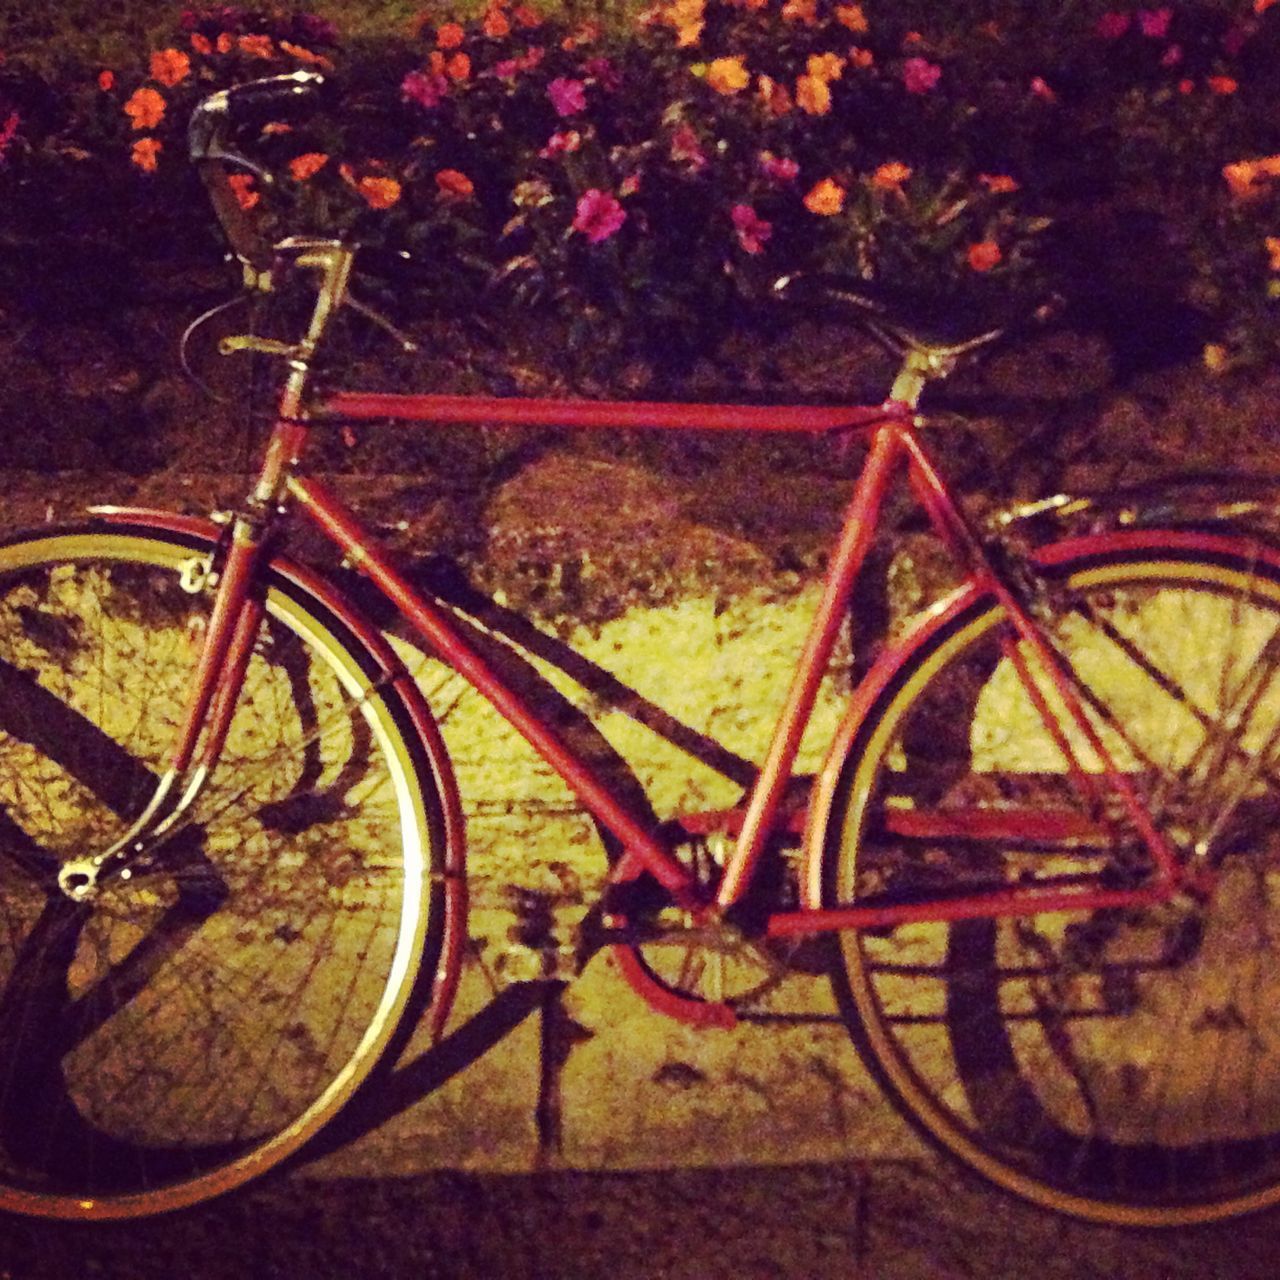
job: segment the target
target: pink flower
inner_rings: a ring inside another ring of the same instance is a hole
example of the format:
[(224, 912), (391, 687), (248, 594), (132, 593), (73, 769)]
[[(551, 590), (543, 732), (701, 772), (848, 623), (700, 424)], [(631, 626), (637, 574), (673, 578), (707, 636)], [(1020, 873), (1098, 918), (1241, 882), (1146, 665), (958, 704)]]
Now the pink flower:
[(930, 91), (938, 84), (942, 74), (941, 67), (921, 57), (913, 57), (905, 61), (902, 69), (903, 83), (908, 92), (920, 94)]
[(1172, 18), (1172, 10), (1167, 7), (1153, 10), (1141, 10), (1138, 14), (1138, 21), (1141, 34), (1145, 37), (1150, 38), (1161, 39), (1167, 36)]
[(407, 74), (401, 84), (402, 97), (427, 109), (434, 108), (441, 102), (448, 92), (448, 81), (443, 75), (418, 71), (414, 71)]
[(1160, 60), (1161, 67), (1166, 68), (1171, 68), (1179, 64), (1183, 57), (1183, 51), (1181, 46), (1177, 44), (1170, 44), (1164, 51)]
[(1030, 83), (1030, 91), (1033, 96), (1048, 102), (1055, 102), (1057, 96), (1054, 91), (1042, 77), (1036, 75)]
[(547, 94), (557, 114), (562, 117), (567, 117), (585, 109), (586, 104), (585, 85), (579, 80), (560, 77), (548, 83)]
[(780, 157), (769, 151), (759, 152), (757, 163), (761, 174), (769, 180), (779, 184), (793, 181), (799, 174), (799, 164), (789, 157)]
[(573, 153), (579, 149), (581, 142), (581, 135), (575, 130), (568, 130), (555, 132), (538, 154), (544, 159), (552, 159), (560, 155)]
[(1130, 14), (1112, 11), (1104, 14), (1098, 21), (1095, 29), (1097, 34), (1104, 39), (1117, 39), (1125, 34), (1129, 30), (1132, 20)]
[(577, 203), (572, 229), (585, 235), (588, 241), (593, 244), (602, 242), (617, 232), (626, 220), (627, 214), (618, 201), (612, 194), (593, 188), (585, 192)]
[(738, 204), (732, 210), (731, 217), (739, 244), (746, 253), (754, 255), (760, 253), (771, 236), (773, 227), (770, 222), (761, 218), (749, 204)]
[(673, 131), (670, 146), (670, 157), (673, 162), (688, 165), (692, 171), (697, 172), (705, 168), (708, 162), (702, 150), (697, 133), (689, 124), (682, 122)]

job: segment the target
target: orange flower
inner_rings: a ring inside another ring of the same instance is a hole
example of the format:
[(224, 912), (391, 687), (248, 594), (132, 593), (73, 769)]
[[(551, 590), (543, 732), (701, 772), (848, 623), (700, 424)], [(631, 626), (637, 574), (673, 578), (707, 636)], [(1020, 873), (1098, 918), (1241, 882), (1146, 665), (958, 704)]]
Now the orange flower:
[(856, 3), (837, 6), (835, 13), (835, 17), (840, 24), (856, 34), (863, 34), (869, 31), (869, 24), (861, 5)]
[(762, 106), (775, 116), (786, 115), (792, 108), (792, 100), (788, 89), (768, 76), (761, 74), (757, 81), (757, 95)]
[(319, 67), (325, 70), (331, 70), (334, 65), (330, 59), (306, 48), (281, 39), (279, 46), (280, 51), (301, 63)]
[(237, 44), (240, 51), (250, 56), (265, 59), (271, 59), (274, 55), (274, 48), (270, 37), (260, 34), (252, 34), (239, 37)]
[(1254, 0), (1253, 10), (1255, 15), (1261, 16), (1279, 0)]
[(786, 0), (782, 10), (782, 18), (789, 22), (801, 22), (808, 26), (814, 26), (817, 22), (817, 0)]
[(678, 47), (684, 48), (696, 45), (700, 39), (705, 25), (705, 0), (675, 0), (664, 12), (662, 19), (676, 31)]
[(473, 183), (465, 174), (455, 169), (442, 169), (435, 174), (435, 181), (440, 198), (451, 201), (460, 201), (470, 198), (474, 193)]
[(745, 67), (744, 56), (737, 56), (717, 58), (710, 63), (706, 72), (707, 83), (717, 93), (728, 96), (738, 93), (750, 83), (750, 75)]
[(903, 185), (911, 176), (913, 171), (910, 167), (899, 161), (891, 161), (882, 164), (871, 174), (870, 183), (874, 190), (900, 192)]
[(837, 54), (828, 52), (821, 54), (810, 55), (807, 60), (806, 67), (806, 74), (811, 77), (828, 83), (840, 79), (844, 69), (844, 60)]
[(848, 56), (851, 65), (859, 69), (865, 69), (874, 65), (874, 55), (870, 50), (851, 45)]
[(448, 77), (456, 82), (465, 82), (471, 75), (471, 61), (468, 55), (464, 53), (457, 53), (449, 58), (445, 67), (445, 72)]
[(159, 155), (163, 148), (161, 141), (153, 137), (145, 137), (134, 142), (131, 155), (132, 163), (145, 173), (154, 173), (157, 168)]
[(827, 177), (815, 184), (806, 195), (803, 202), (808, 210), (818, 216), (834, 216), (843, 209), (845, 198), (845, 189), (831, 177)]
[(166, 87), (173, 87), (186, 78), (190, 71), (190, 58), (185, 52), (172, 48), (152, 52), (149, 64), (149, 73), (152, 79)]
[(301, 182), (309, 179), (322, 169), (329, 160), (328, 154), (317, 152), (307, 152), (294, 157), (289, 163), (289, 171), (294, 180)]
[(798, 106), (808, 115), (819, 116), (827, 114), (831, 107), (831, 93), (826, 81), (809, 75), (803, 75), (796, 81), (795, 99)]
[(1222, 75), (1207, 77), (1206, 84), (1212, 93), (1219, 96), (1227, 96), (1235, 93), (1239, 87), (1237, 81), (1233, 77)]
[(521, 4), (514, 9), (513, 16), (517, 24), (523, 28), (532, 29), (542, 25), (542, 17), (529, 5)]
[(249, 174), (237, 173), (229, 176), (227, 182), (232, 191), (238, 205), (243, 210), (252, 210), (260, 201), (260, 193), (254, 188), (255, 178)]
[(980, 173), (976, 180), (992, 194), (1008, 194), (1020, 190), (1020, 184), (1009, 175)]
[(1270, 272), (1280, 272), (1280, 237), (1274, 236), (1265, 237), (1264, 244), (1268, 255)]
[(510, 22), (497, 6), (491, 6), (485, 13), (482, 24), (482, 29), (485, 35), (495, 38), (504, 37), (510, 33)]
[(190, 45), (194, 51), (203, 56), (211, 56), (214, 51), (214, 45), (207, 37), (198, 32), (193, 32), (190, 37)]
[(107, 68), (99, 72), (97, 79), (97, 84), (100, 90), (104, 92), (108, 92), (115, 87), (115, 76), (113, 72)]
[(1280, 154), (1253, 160), (1242, 160), (1224, 166), (1222, 173), (1233, 197), (1239, 200), (1250, 200), (1266, 193), (1269, 188), (1268, 179), (1280, 177)]
[(149, 87), (139, 87), (123, 105), (123, 111), (131, 118), (133, 130), (154, 129), (163, 120), (166, 108), (166, 101), (158, 91)]
[(367, 176), (360, 179), (354, 184), (366, 203), (375, 210), (384, 210), (396, 204), (400, 198), (402, 189), (399, 181), (393, 178), (376, 176)]
[(436, 31), (436, 46), (441, 49), (451, 49), (458, 48), (463, 42), (465, 38), (465, 32), (463, 27), (456, 23), (451, 22), (441, 25)]
[(1003, 256), (999, 245), (993, 241), (984, 241), (971, 244), (968, 249), (967, 258), (970, 268), (976, 272), (983, 273), (990, 271), (1001, 262)]
[(230, 33), (224, 31), (219, 34), (216, 43), (216, 51), (220, 54), (225, 54), (230, 53), (235, 44), (234, 39)]

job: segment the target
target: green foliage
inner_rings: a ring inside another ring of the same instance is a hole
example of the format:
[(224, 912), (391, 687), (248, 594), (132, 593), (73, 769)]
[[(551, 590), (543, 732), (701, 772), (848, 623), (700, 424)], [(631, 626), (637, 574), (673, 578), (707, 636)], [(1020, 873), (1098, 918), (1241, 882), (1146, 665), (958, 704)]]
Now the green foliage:
[(715, 348), (783, 273), (844, 275), (936, 311), (961, 307), (998, 319), (1020, 312), (1055, 292), (1071, 296), (1123, 289), (1134, 254), (1159, 262), (1165, 296), (1195, 309), (1230, 360), (1274, 353), (1280, 296), (1280, 5), (1266, 0), (1190, 0), (1151, 8), (1081, 0), (1049, 6), (990, 0), (942, 6), (922, 0), (663, 0), (641, 14), (620, 6), (602, 23), (569, 6), (552, 17), (508, 0), (420, 17), (407, 5), (383, 6), (376, 21), (333, 3), (318, 14), (219, 7), (158, 16), (151, 5), (95, 2), (7, 13), (8, 58), (0, 68), (1, 220), (8, 235), (61, 233), (148, 244), (177, 236), (212, 246), (214, 229), (183, 151), (187, 115), (209, 91), (303, 66), (320, 68), (340, 88), (339, 106), (305, 121), (271, 122), (241, 142), (278, 180), (238, 177), (239, 199), (270, 234), (313, 230), (412, 253), (421, 266), (405, 287), (434, 315), (517, 309), (557, 318), (581, 367), (619, 367), (635, 358), (676, 368)]

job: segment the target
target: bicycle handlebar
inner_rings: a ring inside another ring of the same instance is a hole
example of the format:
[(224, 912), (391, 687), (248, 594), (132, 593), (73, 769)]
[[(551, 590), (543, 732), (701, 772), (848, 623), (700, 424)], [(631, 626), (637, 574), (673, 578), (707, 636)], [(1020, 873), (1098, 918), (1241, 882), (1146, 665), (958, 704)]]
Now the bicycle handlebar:
[(239, 203), (229, 181), (229, 164), (251, 172), (266, 186), (276, 181), (272, 173), (228, 144), (227, 134), (248, 126), (261, 126), (274, 121), (306, 119), (318, 107), (326, 78), (314, 71), (300, 70), (293, 73), (264, 78), (217, 91), (203, 99), (193, 110), (188, 126), (188, 150), (203, 179), (219, 221), (237, 258), (257, 272), (266, 272), (272, 263), (272, 246)]

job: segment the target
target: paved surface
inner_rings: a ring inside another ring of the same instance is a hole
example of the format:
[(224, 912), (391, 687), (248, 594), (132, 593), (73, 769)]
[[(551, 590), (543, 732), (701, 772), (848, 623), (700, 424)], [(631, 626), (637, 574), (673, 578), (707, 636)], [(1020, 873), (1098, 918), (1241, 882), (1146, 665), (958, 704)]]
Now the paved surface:
[[(1274, 1215), (1227, 1227), (1160, 1235), (1126, 1233), (1062, 1221), (973, 1185), (933, 1159), (886, 1106), (854, 1056), (820, 983), (798, 978), (794, 991), (805, 1017), (784, 1027), (746, 1028), (727, 1036), (692, 1032), (651, 1016), (599, 958), (557, 1007), (517, 980), (519, 963), (502, 952), (511, 912), (494, 898), (478, 913), (476, 953), (444, 1053), (413, 1045), (386, 1088), (334, 1151), (224, 1201), (150, 1223), (80, 1228), (0, 1219), (0, 1280), (103, 1276), (145, 1280), (160, 1276), (491, 1277), (586, 1280), (596, 1277), (865, 1277), (1122, 1276), (1143, 1280), (1277, 1275)], [(99, 479), (30, 476), (8, 488), (7, 524), (59, 515), (103, 494)], [(705, 626), (709, 651), (723, 658), (733, 628), (718, 600), (690, 609), (663, 617), (683, 646), (691, 623)], [(716, 713), (742, 757), (756, 756), (755, 729), (716, 706), (677, 709), (686, 723)], [(758, 567), (753, 550), (707, 539), (693, 548), (704, 563), (733, 550)], [(569, 1048), (552, 1077), (545, 1071), (548, 1006), (553, 1030)], [(141, 487), (145, 498), (201, 489), (171, 478)], [(512, 505), (512, 524), (531, 519), (528, 492)], [(505, 543), (490, 530), (493, 546), (525, 546), (518, 527)], [(478, 872), (498, 884), (502, 859)], [(601, 621), (594, 630), (606, 648), (614, 642)], [(636, 504), (652, 505), (642, 486)], [(644, 691), (644, 676), (626, 677)]]

